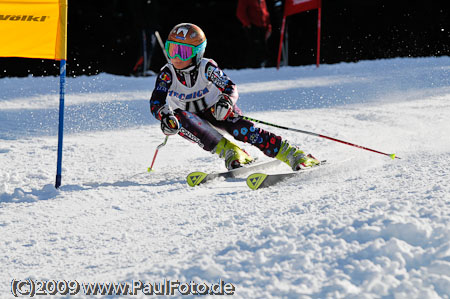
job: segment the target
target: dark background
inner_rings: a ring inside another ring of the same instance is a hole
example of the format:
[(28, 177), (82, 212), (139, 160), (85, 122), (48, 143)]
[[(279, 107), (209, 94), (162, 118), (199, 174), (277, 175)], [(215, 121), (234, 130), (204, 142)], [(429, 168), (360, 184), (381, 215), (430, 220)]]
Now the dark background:
[[(222, 68), (235, 69), (247, 67), (243, 54), (245, 50), (245, 36), (241, 25), (236, 16), (237, 0), (172, 0), (168, 1), (158, 0), (69, 0), (67, 76), (92, 75), (104, 72), (121, 75), (140, 75), (143, 70), (133, 69), (143, 52), (143, 32), (146, 32), (150, 69), (156, 73), (166, 62), (153, 34), (155, 30), (159, 31), (164, 41), (173, 25), (183, 22), (190, 22), (199, 25), (206, 34), (208, 41), (205, 57), (214, 58)], [(400, 57), (438, 56), (450, 55), (450, 15), (444, 1), (370, 0), (322, 0), (321, 63), (355, 62), (361, 60)], [(289, 65), (308, 65), (316, 63), (317, 10), (287, 17), (289, 48)], [(48, 60), (16, 58), (0, 58), (0, 77), (11, 76), (26, 76), (59, 75), (59, 62)], [(273, 33), (270, 39), (270, 54), (268, 68), (276, 65), (282, 9), (276, 8), (274, 0), (266, 0), (272, 21)]]

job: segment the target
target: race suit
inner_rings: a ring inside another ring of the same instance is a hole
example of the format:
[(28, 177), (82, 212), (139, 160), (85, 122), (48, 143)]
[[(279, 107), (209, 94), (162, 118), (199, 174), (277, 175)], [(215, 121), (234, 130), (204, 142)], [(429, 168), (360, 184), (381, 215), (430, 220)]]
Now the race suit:
[[(251, 144), (257, 147), (266, 155), (270, 157), (275, 157), (279, 150), (281, 143), (281, 137), (262, 129), (255, 127), (251, 121), (243, 119), (241, 111), (236, 104), (238, 97), (237, 87), (223, 71), (217, 65), (212, 59), (203, 58), (199, 64), (183, 70), (178, 70), (168, 63), (161, 70), (156, 80), (155, 87), (150, 100), (150, 109), (153, 116), (161, 121), (161, 117), (158, 112), (162, 106), (169, 104), (181, 126), (179, 135), (196, 143), (205, 150), (213, 151), (223, 136), (215, 127), (225, 131), (237, 140)], [(227, 94), (232, 101), (234, 114), (223, 121), (216, 120), (209, 109), (219, 100), (219, 94)]]

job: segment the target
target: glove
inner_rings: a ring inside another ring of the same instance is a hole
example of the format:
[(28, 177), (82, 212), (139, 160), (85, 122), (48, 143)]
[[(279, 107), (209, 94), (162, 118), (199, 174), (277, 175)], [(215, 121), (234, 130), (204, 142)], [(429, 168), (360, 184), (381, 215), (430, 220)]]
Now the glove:
[(219, 96), (219, 100), (210, 108), (212, 114), (218, 121), (222, 121), (233, 115), (233, 104), (230, 98), (227, 94), (220, 94)]
[(177, 134), (180, 129), (180, 125), (172, 110), (167, 106), (163, 106), (158, 112), (159, 117), (160, 115), (161, 123), (161, 128), (162, 132), (166, 135), (172, 135)]

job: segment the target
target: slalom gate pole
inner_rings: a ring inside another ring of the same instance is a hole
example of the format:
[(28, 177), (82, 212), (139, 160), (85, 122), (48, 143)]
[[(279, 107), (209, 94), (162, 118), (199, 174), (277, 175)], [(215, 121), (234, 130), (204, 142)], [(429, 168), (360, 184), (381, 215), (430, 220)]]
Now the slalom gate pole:
[(151, 165), (147, 170), (149, 172), (150, 172), (154, 171), (153, 166), (156, 159), (156, 157), (158, 153), (159, 149), (165, 146), (168, 140), (169, 136), (170, 135), (167, 135), (164, 140), (163, 143), (159, 144), (156, 149), (154, 155)]
[(58, 137), (57, 160), (57, 171), (55, 185), (56, 190), (61, 186), (62, 176), (62, 158), (63, 142), (64, 120), (64, 106), (65, 88), (66, 66), (66, 60), (61, 58), (60, 63), (60, 95), (59, 116)]
[(293, 131), (305, 134), (323, 138), (341, 143), (351, 146), (355, 147), (369, 151), (387, 156), (393, 159), (398, 158), (396, 159), (400, 159), (402, 158), (396, 156), (396, 154), (388, 154), (362, 146), (330, 137), (323, 135), (311, 132), (283, 126), (270, 123), (245, 116), (242, 116), (243, 119), (275, 127), (286, 130)]

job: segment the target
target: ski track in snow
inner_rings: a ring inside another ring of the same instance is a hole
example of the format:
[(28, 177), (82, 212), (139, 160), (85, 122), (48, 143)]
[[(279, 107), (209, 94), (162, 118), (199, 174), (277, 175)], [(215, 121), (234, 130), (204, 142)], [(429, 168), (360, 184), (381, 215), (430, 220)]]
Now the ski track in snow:
[[(177, 136), (170, 137), (166, 146), (160, 149), (153, 173), (146, 173), (156, 147), (164, 139), (157, 122), (149, 115), (148, 100), (156, 78), (127, 78), (103, 74), (91, 77), (68, 78), (67, 90), (62, 187), (55, 191), (58, 103), (58, 78), (0, 78), (0, 267), (0, 298), (10, 298), (11, 279), (74, 280), (81, 282), (162, 282), (166, 279), (214, 283), (221, 279), (235, 285), (237, 298), (450, 298), (450, 57), (435, 58), (396, 59), (314, 66), (225, 71), (238, 85), (241, 97), (238, 103), (246, 115), (285, 126), (307, 130), (397, 155), (403, 159), (391, 160), (387, 157), (319, 138), (262, 126), (296, 143), (319, 158), (331, 161), (330, 167), (297, 176), (270, 188), (253, 191), (246, 186), (244, 178), (216, 181), (194, 188), (186, 185), (185, 176), (193, 170), (210, 171), (223, 170), (223, 161)], [(251, 155), (264, 158), (257, 149), (241, 143)], [(287, 171), (288, 167), (281, 165), (267, 172)], [(347, 159), (345, 163), (332, 163)]]

